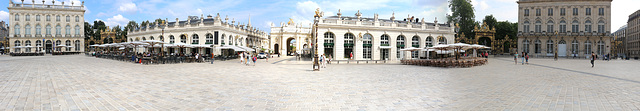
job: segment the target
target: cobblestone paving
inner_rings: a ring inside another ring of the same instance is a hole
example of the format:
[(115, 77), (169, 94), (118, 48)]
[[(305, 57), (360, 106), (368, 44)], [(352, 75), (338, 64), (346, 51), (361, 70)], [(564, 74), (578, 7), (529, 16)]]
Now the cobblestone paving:
[(640, 75), (635, 68), (640, 66), (639, 61), (596, 61), (596, 67), (591, 68), (588, 60), (565, 60), (555, 61), (547, 59), (532, 59), (529, 65), (517, 65), (507, 58), (491, 58), (488, 65), (470, 68), (440, 68), (391, 64), (381, 65), (331, 65), (319, 72), (311, 72), (311, 65), (289, 64), (271, 64), (280, 59), (271, 59), (270, 64), (261, 59), (255, 67), (241, 65), (238, 60), (228, 61), (218, 61), (214, 64), (201, 63), (158, 65), (143, 65), (77, 55), (73, 56), (17, 57), (0, 56), (0, 110), (252, 110), (327, 110), (331, 111), (340, 110), (597, 110), (640, 110)]

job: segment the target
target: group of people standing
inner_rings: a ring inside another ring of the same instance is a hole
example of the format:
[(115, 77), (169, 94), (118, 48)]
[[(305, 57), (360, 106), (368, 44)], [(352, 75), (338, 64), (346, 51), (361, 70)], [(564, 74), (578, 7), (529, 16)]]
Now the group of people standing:
[(331, 58), (331, 56), (327, 57), (323, 54), (319, 57), (318, 56), (318, 61), (320, 65), (320, 68), (324, 68), (328, 67), (326, 66), (329, 62), (330, 64)]
[(529, 56), (528, 53), (522, 52), (522, 54), (520, 55), (516, 53), (514, 56), (514, 60), (516, 65), (518, 62), (518, 57), (522, 58), (522, 61), (521, 62), (523, 66), (525, 63), (525, 61), (527, 65), (528, 63)]
[(251, 62), (249, 62), (250, 59), (253, 63), (253, 67), (254, 66), (256, 65), (257, 57), (256, 55), (247, 53), (248, 52), (243, 52), (238, 55), (240, 58), (241, 65), (242, 64), (244, 64), (248, 66), (251, 65)]

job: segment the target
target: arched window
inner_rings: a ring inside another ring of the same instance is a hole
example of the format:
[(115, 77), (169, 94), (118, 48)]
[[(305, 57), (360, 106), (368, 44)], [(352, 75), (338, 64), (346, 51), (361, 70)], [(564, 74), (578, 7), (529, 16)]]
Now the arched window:
[(324, 44), (325, 42), (324, 47), (327, 48), (333, 48), (334, 44), (334, 40), (335, 36), (334, 33), (330, 32), (326, 32), (322, 35), (324, 35)]
[[(17, 40), (14, 42), (14, 46), (16, 47), (21, 46), (21, 42)], [(21, 48), (15, 48), (14, 51), (17, 52), (21, 52), (20, 49)]]
[(535, 27), (533, 28), (535, 28), (535, 32), (541, 32), (541, 23), (542, 25), (541, 21), (537, 20), (535, 23)]
[(76, 23), (77, 22), (81, 21), (79, 20), (79, 16), (76, 16), (75, 19)]
[(578, 40), (573, 40), (572, 42), (571, 53), (574, 54), (578, 54), (579, 52), (578, 48), (579, 50), (579, 44)]
[(584, 46), (585, 44), (585, 54), (590, 54), (592, 51), (592, 42), (590, 40), (586, 40), (588, 41), (585, 41)]
[(51, 35), (51, 28), (53, 28), (49, 25), (47, 25), (46, 28), (46, 35)]
[[(42, 45), (42, 41), (40, 40), (36, 40), (35, 45), (37, 47), (41, 47)], [(36, 48), (36, 52), (39, 52), (38, 48)]]
[(389, 35), (385, 34), (381, 35), (381, 39), (380, 37), (381, 41), (380, 42), (381, 46), (389, 46)]
[(554, 32), (554, 22), (550, 20), (547, 22), (547, 31), (545, 32)]
[[(25, 46), (31, 46), (31, 41), (30, 40), (26, 40), (25, 42)], [(25, 52), (31, 52), (31, 48), (25, 48)]]
[(56, 21), (59, 22), (60, 20), (60, 16), (58, 16), (60, 15), (56, 16)]
[(186, 39), (187, 39), (185, 34), (181, 34), (183, 35), (180, 35), (180, 42), (182, 43), (186, 43)]
[(344, 52), (345, 58), (350, 58), (351, 54), (353, 53), (354, 39), (354, 35), (351, 33), (345, 33), (344, 36)]
[(597, 48), (597, 54), (602, 55), (606, 54), (605, 53), (605, 42), (601, 41), (598, 41)]
[(446, 38), (441, 36), (441, 38), (440, 36), (438, 42), (439, 40), (439, 44), (447, 44), (447, 42)]
[(77, 25), (75, 27), (75, 35), (82, 35), (80, 34), (81, 30), (80, 32), (80, 27), (81, 26)]
[(175, 43), (175, 37), (173, 35), (170, 35), (169, 39), (170, 37), (170, 42), (171, 44)]
[(154, 40), (154, 37), (152, 36), (150, 36), (150, 40)]
[(400, 50), (405, 48), (405, 36), (403, 35), (399, 35), (398, 37), (397, 35), (396, 46), (396, 52), (397, 58), (402, 58), (400, 53), (402, 52)]
[(228, 39), (229, 37), (229, 45), (235, 45), (233, 43), (234, 39), (233, 41), (233, 36), (231, 35), (229, 35)]
[(75, 48), (74, 46), (75, 50), (76, 51), (80, 51), (80, 49), (81, 45), (80, 47), (81, 44), (80, 40), (76, 40), (75, 43)]
[(433, 38), (434, 37), (430, 36), (426, 38), (425, 46), (428, 47), (432, 47), (433, 45)]
[(572, 23), (572, 32), (575, 33), (579, 32), (579, 22), (576, 20), (575, 19)]
[(20, 21), (20, 15), (18, 14), (16, 14), (14, 18), (15, 18), (15, 21)]
[(554, 52), (554, 45), (553, 40), (549, 39), (546, 44), (547, 44), (547, 48), (546, 46), (547, 50), (547, 54), (550, 54)]
[(226, 35), (224, 34), (222, 34), (220, 40), (221, 38), (220, 42), (221, 40), (221, 45), (225, 45), (225, 41)]
[(36, 35), (41, 35), (41, 26), (40, 25), (36, 25)]
[(529, 21), (525, 21), (523, 25), (523, 30), (525, 33), (529, 33), (530, 29), (530, 22)]
[(63, 28), (59, 25), (57, 25), (56, 28), (56, 36), (61, 35), (61, 28)]
[(368, 34), (364, 34), (362, 39), (363, 43), (363, 58), (366, 59), (371, 59), (372, 57), (372, 42), (373, 36), (371, 34), (367, 33)]
[[(65, 40), (65, 45), (68, 46), (71, 46), (71, 42), (72, 41), (68, 40), (66, 42)], [(66, 51), (71, 51), (71, 49), (72, 48), (68, 47), (66, 49)]]
[(46, 17), (46, 21), (50, 21), (50, 15), (47, 15)]
[(199, 44), (199, 36), (197, 34), (193, 34), (192, 37), (192, 44)]
[(567, 32), (566, 27), (566, 23), (563, 19), (559, 24), (559, 32), (564, 32), (562, 33)]
[[(55, 46), (58, 46), (62, 44), (61, 40), (56, 40)], [(61, 51), (61, 48), (56, 48), (56, 51)]]
[(585, 32), (587, 33), (591, 33), (592, 31), (592, 22), (590, 20), (586, 20), (588, 21), (585, 21)]
[(25, 21), (30, 21), (30, 15), (26, 14), (28, 15), (25, 15)]
[[(419, 48), (420, 40), (419, 36), (416, 35), (412, 37), (412, 42), (411, 40), (412, 44), (412, 47), (417, 48)], [(418, 58), (419, 51), (412, 51), (411, 54), (411, 58)]]
[(538, 54), (541, 53), (541, 41), (538, 39), (537, 39), (534, 44), (534, 52)]
[(605, 22), (601, 20), (598, 22), (598, 33), (605, 33)]
[(523, 50), (525, 53), (529, 53), (529, 47), (530, 41), (526, 39), (523, 41)]
[(70, 16), (66, 16), (66, 22), (70, 22)]
[(30, 25), (26, 25), (25, 28), (25, 35), (28, 35), (26, 36), (31, 35), (31, 26)]
[(65, 28), (65, 32), (67, 32), (64, 34), (68, 35), (71, 35), (71, 26), (67, 25)]
[(164, 43), (164, 37), (162, 35), (159, 37), (160, 41), (163, 41)]
[[(213, 44), (214, 42), (214, 38), (212, 34), (210, 33), (209, 32), (206, 36), (206, 39), (205, 44)], [(217, 42), (214, 43), (217, 44)]]
[(40, 16), (41, 15), (36, 15), (36, 21), (41, 21)]
[(20, 35), (20, 27), (21, 29), (20, 25), (15, 25), (14, 28), (14, 34), (16, 35)]
[(146, 37), (142, 37), (142, 40), (145, 41), (146, 39)]

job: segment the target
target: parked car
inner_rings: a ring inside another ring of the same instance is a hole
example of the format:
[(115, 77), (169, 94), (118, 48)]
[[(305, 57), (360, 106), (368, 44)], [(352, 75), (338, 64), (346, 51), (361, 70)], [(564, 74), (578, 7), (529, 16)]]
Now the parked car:
[(263, 59), (267, 58), (267, 55), (264, 53), (259, 53), (257, 57), (259, 59)]

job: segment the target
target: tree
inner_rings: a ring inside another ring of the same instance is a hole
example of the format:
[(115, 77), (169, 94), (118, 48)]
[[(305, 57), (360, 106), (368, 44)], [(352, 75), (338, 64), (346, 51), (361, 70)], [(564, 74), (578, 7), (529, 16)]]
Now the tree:
[(160, 24), (165, 20), (163, 20), (159, 18), (155, 20), (154, 20), (153, 24)]
[(475, 22), (474, 18), (475, 18), (473, 6), (471, 3), (471, 0), (453, 0), (449, 1), (449, 8), (451, 9), (452, 13), (451, 15), (447, 14), (447, 23), (450, 24), (458, 24), (460, 29), (457, 33), (458, 34), (463, 34), (468, 38), (472, 38), (475, 34), (471, 31), (475, 28), (474, 22)]
[(84, 25), (84, 32), (85, 40), (87, 40), (91, 39), (91, 36), (92, 38), (94, 33), (93, 30), (93, 26), (87, 22), (85, 22)]
[(488, 15), (483, 19), (483, 23), (486, 23), (489, 28), (495, 28), (495, 26), (497, 22), (496, 18), (492, 15)]
[(124, 36), (122, 36), (122, 31), (120, 26), (118, 25), (114, 27), (113, 26), (112, 31), (116, 32), (115, 33), (115, 37), (116, 39), (120, 39)]
[(129, 22), (125, 27), (125, 31), (128, 32), (132, 30), (134, 30), (140, 27), (138, 25), (136, 22), (137, 21), (129, 21)]
[(96, 40), (100, 40), (101, 36), (101, 31), (105, 30), (107, 28), (104, 22), (102, 21), (94, 21), (93, 29), (97, 29), (93, 34), (94, 39)]
[(516, 39), (517, 37), (517, 23), (512, 23), (508, 21), (499, 21), (501, 22), (497, 22), (495, 27), (496, 31), (496, 35), (495, 33), (496, 38), (494, 39), (506, 39), (503, 37), (507, 36), (510, 37), (507, 39)]

